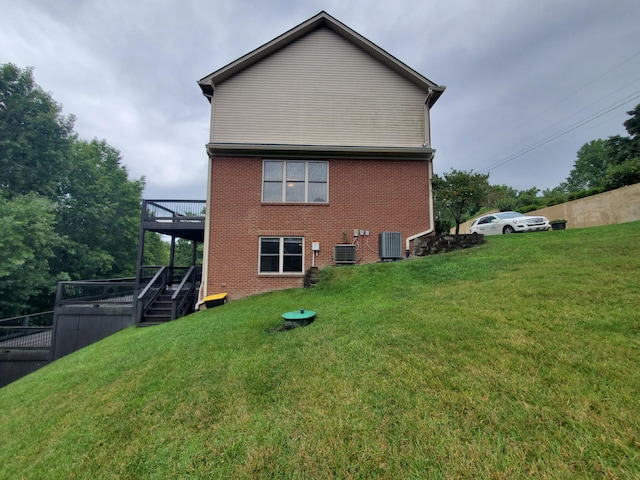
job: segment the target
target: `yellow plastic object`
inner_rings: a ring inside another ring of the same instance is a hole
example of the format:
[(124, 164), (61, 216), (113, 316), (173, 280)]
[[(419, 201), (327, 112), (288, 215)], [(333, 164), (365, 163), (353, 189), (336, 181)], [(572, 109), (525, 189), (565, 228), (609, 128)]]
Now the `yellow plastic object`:
[(204, 302), (207, 308), (211, 308), (217, 306), (225, 304), (227, 301), (227, 292), (211, 295), (204, 298)]

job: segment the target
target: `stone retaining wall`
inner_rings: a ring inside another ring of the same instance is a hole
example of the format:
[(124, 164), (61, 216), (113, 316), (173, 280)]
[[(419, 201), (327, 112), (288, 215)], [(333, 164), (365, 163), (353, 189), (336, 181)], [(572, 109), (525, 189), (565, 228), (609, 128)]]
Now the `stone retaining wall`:
[(416, 239), (413, 254), (416, 256), (424, 256), (448, 252), (464, 248), (470, 248), (485, 243), (484, 235), (476, 234), (461, 234), (456, 237), (455, 235), (446, 235), (424, 236)]

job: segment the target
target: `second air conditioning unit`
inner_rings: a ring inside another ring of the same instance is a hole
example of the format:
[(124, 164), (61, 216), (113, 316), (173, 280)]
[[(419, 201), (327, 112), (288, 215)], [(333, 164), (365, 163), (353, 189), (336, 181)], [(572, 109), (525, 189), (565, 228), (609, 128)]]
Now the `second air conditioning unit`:
[(337, 264), (355, 264), (356, 260), (356, 246), (352, 244), (338, 244), (334, 246), (334, 262)]
[(401, 232), (381, 232), (379, 235), (379, 256), (381, 260), (397, 260), (403, 258), (402, 245), (402, 236)]

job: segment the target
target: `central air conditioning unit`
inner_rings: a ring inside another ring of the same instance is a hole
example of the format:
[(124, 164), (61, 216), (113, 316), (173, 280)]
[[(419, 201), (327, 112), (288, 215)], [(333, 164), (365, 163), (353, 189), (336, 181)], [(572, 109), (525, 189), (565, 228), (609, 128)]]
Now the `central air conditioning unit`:
[(398, 260), (403, 258), (402, 241), (402, 236), (401, 232), (381, 232), (379, 235), (379, 256), (381, 260)]
[(336, 264), (356, 264), (356, 246), (352, 244), (338, 244), (334, 246), (334, 260)]

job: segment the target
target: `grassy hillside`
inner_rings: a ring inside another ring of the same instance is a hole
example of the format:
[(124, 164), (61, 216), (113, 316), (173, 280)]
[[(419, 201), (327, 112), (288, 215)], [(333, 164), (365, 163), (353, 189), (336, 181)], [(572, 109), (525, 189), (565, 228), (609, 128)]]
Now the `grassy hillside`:
[[(238, 301), (161, 326), (143, 329), (130, 328), (65, 358), (0, 390), (0, 475), (4, 478), (477, 478), (640, 478), (640, 322), (638, 313), (640, 278), (640, 222), (607, 227), (488, 238), (485, 246), (440, 256), (392, 263), (328, 269), (317, 289), (276, 292)], [(280, 313), (302, 307), (317, 311), (317, 321), (308, 327), (270, 334), (269, 330), (280, 324)]]

